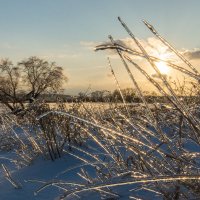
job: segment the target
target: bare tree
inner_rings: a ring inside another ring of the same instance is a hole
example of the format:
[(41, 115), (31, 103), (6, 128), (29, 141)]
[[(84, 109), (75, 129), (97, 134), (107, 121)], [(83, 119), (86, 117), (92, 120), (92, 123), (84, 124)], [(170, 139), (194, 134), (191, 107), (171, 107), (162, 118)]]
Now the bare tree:
[(0, 101), (4, 104), (10, 109), (14, 112), (20, 109), (24, 109), (24, 103), (27, 102), (32, 103), (36, 99), (43, 93), (47, 92), (58, 91), (60, 90), (63, 84), (67, 79), (63, 72), (63, 68), (57, 65), (53, 62), (50, 63), (44, 60), (37, 57), (31, 57), (26, 60), (20, 61), (15, 67), (10, 60), (6, 59), (2, 60), (0, 64)]

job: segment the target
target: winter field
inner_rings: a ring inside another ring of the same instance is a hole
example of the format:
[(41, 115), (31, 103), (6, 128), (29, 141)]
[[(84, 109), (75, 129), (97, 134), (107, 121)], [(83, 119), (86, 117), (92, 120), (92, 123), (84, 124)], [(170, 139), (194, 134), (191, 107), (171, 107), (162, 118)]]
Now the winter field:
[[(189, 77), (191, 81), (190, 90), (190, 95), (185, 98), (179, 93), (186, 94), (187, 87), (173, 88), (172, 84), (158, 69), (154, 61), (159, 58), (151, 57), (145, 50), (123, 21), (119, 18), (120, 22), (131, 38), (138, 46), (140, 53), (118, 44), (110, 35), (110, 43), (97, 46), (95, 50), (113, 50), (120, 58), (132, 82), (131, 87), (136, 88), (137, 95), (141, 100), (143, 104), (127, 104), (109, 59), (109, 66), (123, 103), (110, 102), (106, 104), (98, 103), (97, 104), (80, 102), (69, 104), (59, 102), (53, 105), (47, 104), (34, 100), (23, 110), (17, 115), (2, 108), (0, 116), (0, 161), (1, 165), (0, 178), (0, 199), (17, 200), (35, 199), (39, 200), (48, 199), (100, 199), (111, 200), (142, 199), (147, 200), (174, 199), (200, 199), (200, 100), (199, 96), (200, 92), (199, 84), (200, 78), (199, 72), (177, 51), (163, 38), (159, 35), (153, 27), (145, 21), (145, 25), (174, 53), (181, 59), (186, 67), (178, 66), (166, 61), (169, 66)], [(149, 83), (155, 87), (166, 100), (167, 104), (160, 104), (156, 102), (149, 104), (138, 84), (136, 77), (131, 73), (128, 63), (140, 71)], [(135, 62), (131, 55), (143, 57), (156, 72), (158, 78), (154, 78)]]
[[(36, 111), (26, 118), (26, 122), (20, 121), (10, 114), (1, 114), (1, 150), (0, 157), (2, 168), (1, 167), (0, 198), (5, 199), (87, 199), (85, 198), (97, 199), (101, 198), (108, 199), (161, 199), (165, 198), (173, 199), (175, 195), (180, 195), (180, 199), (198, 199), (199, 195), (199, 180), (200, 150), (198, 140), (193, 136), (193, 132), (188, 123), (182, 120), (177, 110), (166, 107), (159, 107), (156, 103), (155, 108), (151, 105), (151, 111), (159, 122), (160, 132), (158, 132), (148, 120), (145, 115), (146, 109), (144, 106), (136, 109), (133, 107), (127, 111), (122, 105), (114, 108), (99, 104), (99, 109), (95, 103), (95, 110), (92, 105), (81, 103), (76, 104), (72, 107), (65, 104), (58, 104), (59, 109), (45, 108), (45, 114), (40, 115), (35, 113)], [(48, 105), (38, 105), (38, 107), (48, 107)], [(37, 115), (37, 119), (31, 117)]]

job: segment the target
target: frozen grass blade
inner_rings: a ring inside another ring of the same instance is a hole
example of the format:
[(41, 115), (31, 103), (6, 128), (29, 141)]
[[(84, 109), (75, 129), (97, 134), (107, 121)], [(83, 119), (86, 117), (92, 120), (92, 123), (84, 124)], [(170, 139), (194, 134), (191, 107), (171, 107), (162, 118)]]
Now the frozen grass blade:
[(119, 182), (115, 183), (109, 183), (97, 184), (92, 186), (88, 186), (84, 188), (78, 189), (80, 190), (71, 191), (71, 193), (66, 196), (66, 197), (71, 195), (83, 192), (95, 190), (105, 188), (117, 187), (127, 185), (131, 185), (139, 183), (139, 184), (143, 183), (147, 184), (145, 183), (165, 182), (170, 182), (181, 181), (196, 180), (200, 180), (200, 175), (175, 175), (173, 176), (165, 176), (151, 177), (140, 179), (136, 179), (132, 181)]
[(108, 60), (108, 64), (110, 68), (112, 74), (114, 78), (116, 84), (121, 97), (125, 108), (129, 117), (130, 117), (130, 115), (125, 99), (123, 93), (122, 93), (120, 85), (117, 79), (111, 64), (109, 57), (107, 58)]
[(9, 171), (5, 165), (6, 164), (1, 164), (2, 166), (2, 170), (3, 168), (5, 178), (10, 182), (15, 189), (21, 189), (22, 188), (20, 184), (15, 181), (12, 177)]

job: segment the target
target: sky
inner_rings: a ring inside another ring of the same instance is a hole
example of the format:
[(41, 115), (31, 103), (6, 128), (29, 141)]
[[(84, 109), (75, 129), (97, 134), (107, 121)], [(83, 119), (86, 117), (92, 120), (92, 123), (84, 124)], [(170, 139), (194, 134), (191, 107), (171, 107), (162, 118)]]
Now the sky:
[[(140, 41), (149, 51), (153, 56), (170, 53), (152, 34), (144, 25), (141, 21), (144, 19), (151, 23), (162, 36), (181, 52), (184, 52), (190, 61), (196, 66), (199, 71), (200, 57), (200, 42), (199, 38), (200, 32), (200, 1), (198, 0), (137, 0), (62, 0), (0, 0), (0, 58), (8, 58), (16, 63), (31, 56), (37, 56), (50, 61), (54, 61), (64, 68), (65, 72), (69, 79), (68, 83), (64, 86), (66, 94), (76, 94), (81, 91), (86, 91), (89, 86), (94, 90), (112, 90), (116, 88), (115, 82), (108, 68), (107, 57), (110, 57), (113, 68), (120, 83), (121, 87), (130, 87), (132, 86), (128, 76), (122, 64), (113, 51), (100, 51), (96, 52), (93, 50), (96, 45), (108, 42), (108, 35), (112, 35), (117, 40), (122, 41), (130, 47), (135, 48), (128, 35), (116, 18), (121, 17)], [(143, 89), (147, 89), (149, 85), (142, 75), (134, 69), (132, 69), (134, 75)], [(144, 61), (136, 58), (136, 61), (140, 64), (150, 73), (154, 73)], [(177, 74), (170, 70), (167, 75), (176, 78)], [(169, 58), (174, 58), (175, 62), (179, 62), (171, 53)], [(156, 50), (159, 52), (157, 55)]]

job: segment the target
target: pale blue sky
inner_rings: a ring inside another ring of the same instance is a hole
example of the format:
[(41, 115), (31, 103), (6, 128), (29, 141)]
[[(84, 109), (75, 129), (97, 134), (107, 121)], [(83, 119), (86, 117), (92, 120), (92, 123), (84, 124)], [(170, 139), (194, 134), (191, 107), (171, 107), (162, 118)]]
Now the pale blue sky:
[[(179, 49), (185, 48), (189, 50), (200, 47), (200, 42), (199, 38), (200, 32), (200, 0), (115, 0), (25, 0), (0, 0), (0, 58), (8, 57), (15, 62), (28, 57), (36, 55), (58, 63), (64, 67), (69, 77), (69, 82), (66, 91), (72, 93), (85, 89), (91, 84), (93, 89), (112, 89), (115, 87), (112, 80), (108, 75), (109, 71), (106, 60), (107, 55), (106, 52), (94, 53), (90, 48), (98, 42), (106, 41), (109, 34), (112, 34), (114, 38), (120, 39), (128, 37), (126, 33), (117, 21), (117, 15), (123, 18), (137, 37), (145, 39), (153, 36), (140, 21), (146, 19), (153, 24), (159, 32)], [(122, 81), (122, 85), (128, 83), (123, 83), (124, 77), (119, 77)], [(120, 73), (120, 68), (115, 71)], [(115, 60), (114, 64), (119, 65)]]

